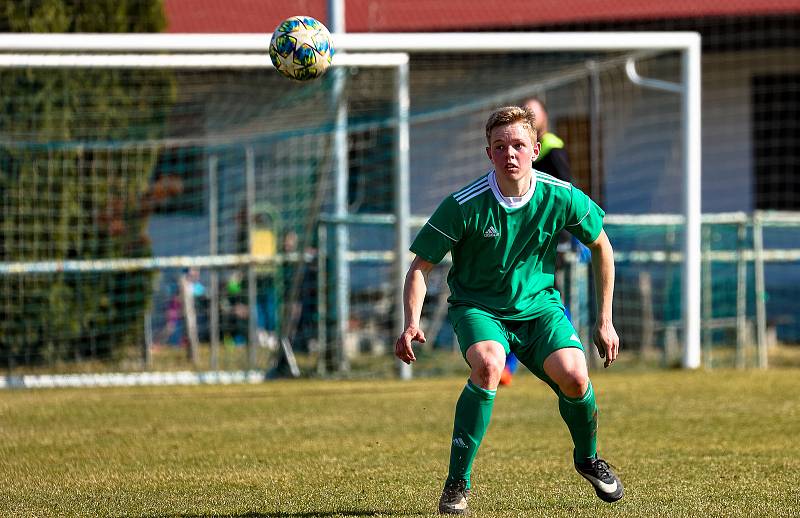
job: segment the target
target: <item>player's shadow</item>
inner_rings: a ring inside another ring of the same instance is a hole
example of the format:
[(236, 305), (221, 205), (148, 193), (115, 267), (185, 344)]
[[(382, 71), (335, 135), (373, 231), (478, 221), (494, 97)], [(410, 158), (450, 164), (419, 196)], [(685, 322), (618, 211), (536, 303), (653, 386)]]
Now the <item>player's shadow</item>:
[(328, 518), (336, 516), (370, 517), (375, 516), (385, 516), (405, 514), (395, 510), (376, 510), (354, 509), (340, 509), (342, 510), (319, 512), (312, 511), (302, 512), (270, 512), (266, 513), (254, 512), (227, 514), (194, 514), (190, 513), (184, 514), (151, 515), (144, 516), (141, 518), (281, 518)]

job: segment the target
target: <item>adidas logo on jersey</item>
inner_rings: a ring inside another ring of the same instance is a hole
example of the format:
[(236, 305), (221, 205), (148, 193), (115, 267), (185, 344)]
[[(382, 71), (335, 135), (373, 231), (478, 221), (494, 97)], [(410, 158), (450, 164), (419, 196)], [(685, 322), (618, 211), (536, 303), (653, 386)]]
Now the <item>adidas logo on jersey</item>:
[(495, 237), (499, 237), (500, 233), (496, 230), (494, 226), (490, 226), (484, 233), (484, 237), (489, 237), (487, 238)]

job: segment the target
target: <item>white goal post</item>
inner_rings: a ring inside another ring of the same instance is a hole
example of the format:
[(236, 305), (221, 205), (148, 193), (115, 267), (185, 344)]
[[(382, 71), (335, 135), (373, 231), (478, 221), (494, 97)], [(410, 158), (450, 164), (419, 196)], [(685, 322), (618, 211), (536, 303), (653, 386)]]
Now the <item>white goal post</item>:
[[(337, 34), (333, 35), (336, 51), (334, 65), (377, 65), (407, 67), (409, 52), (458, 53), (555, 51), (630, 51), (663, 50), (680, 52), (682, 60), (682, 82), (672, 90), (681, 94), (683, 136), (683, 213), (685, 228), (682, 285), (682, 315), (685, 331), (682, 363), (685, 368), (698, 368), (701, 362), (701, 48), (700, 34), (688, 32), (555, 32), (551, 33), (459, 33)], [(21, 34), (0, 34), (0, 69), (10, 67), (198, 67), (239, 68), (271, 66), (266, 50), (270, 35), (262, 34)], [(395, 251), (399, 254), (408, 249), (408, 177), (399, 179), (398, 187), (405, 187), (406, 209), (397, 214), (397, 229), (404, 228)], [(408, 119), (408, 77), (406, 68), (402, 77), (405, 100), (398, 117)], [(401, 162), (408, 168), (408, 138), (400, 143)], [(403, 280), (398, 276), (399, 292)], [(638, 77), (644, 87), (647, 80)]]

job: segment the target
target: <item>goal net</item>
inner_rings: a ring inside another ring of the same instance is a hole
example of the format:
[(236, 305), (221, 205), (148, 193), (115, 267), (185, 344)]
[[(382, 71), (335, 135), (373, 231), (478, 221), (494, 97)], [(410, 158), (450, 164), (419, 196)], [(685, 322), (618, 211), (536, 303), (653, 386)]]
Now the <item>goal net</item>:
[[(301, 84), (282, 79), (254, 49), (227, 55), (185, 54), (167, 44), (162, 53), (106, 54), (99, 48), (46, 53), (4, 51), (1, 162), (3, 194), (0, 299), (3, 308), (0, 359), (12, 373), (39, 372), (262, 370), (278, 376), (297, 368), (306, 373), (346, 369), (372, 374), (392, 372), (391, 350), (398, 331), (400, 276), (410, 257), (397, 257), (398, 223), (408, 216), (407, 232), (411, 239), (442, 198), (488, 170), (483, 127), (492, 109), (538, 97), (547, 103), (551, 130), (566, 142), (574, 184), (592, 196), (607, 212), (606, 228), (617, 253), (615, 320), (627, 350), (665, 362), (697, 366), (700, 356), (687, 358), (685, 345), (699, 330), (701, 277), (687, 282), (695, 266), (689, 241), (700, 238), (686, 212), (692, 195), (686, 160), (699, 152), (687, 145), (687, 57), (679, 47), (653, 44), (590, 48), (548, 45), (532, 50), (503, 49), (505, 35), (481, 51), (430, 46), (453, 35), (433, 35), (416, 45), (369, 37), (343, 40), (352, 62), (341, 61), (321, 80)], [(705, 232), (736, 232), (744, 224), (746, 245), (711, 245), (718, 254), (707, 271), (715, 271), (711, 308), (716, 322), (708, 343), (723, 344), (742, 339), (757, 317), (752, 223), (732, 214), (728, 220), (708, 221)], [(579, 246), (566, 242), (558, 285), (576, 326), (588, 345), (594, 304), (587, 255)], [(423, 322), (429, 340), (421, 354), (454, 348), (454, 336), (446, 320), (447, 260), (430, 275)], [(410, 91), (410, 114), (405, 121), (398, 103), (400, 87)], [(744, 283), (730, 282), (734, 277), (740, 254), (745, 262)], [(396, 55), (377, 52), (408, 52), (407, 77)], [(445, 369), (433, 359), (425, 369)], [(410, 215), (397, 203), (406, 198)], [(407, 121), (406, 146), (400, 126)]]

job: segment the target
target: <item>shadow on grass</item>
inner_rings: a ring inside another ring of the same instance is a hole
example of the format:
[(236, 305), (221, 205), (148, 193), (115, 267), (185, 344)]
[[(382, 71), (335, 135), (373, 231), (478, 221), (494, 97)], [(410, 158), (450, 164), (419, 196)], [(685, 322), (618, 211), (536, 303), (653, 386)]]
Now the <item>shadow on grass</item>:
[(403, 514), (396, 511), (344, 509), (343, 510), (318, 512), (311, 511), (303, 512), (269, 512), (265, 513), (255, 512), (251, 512), (228, 514), (177, 514), (155, 515), (146, 515), (141, 518), (246, 518), (277, 518), (281, 517), (290, 518), (329, 518), (339, 516), (368, 517), (377, 516), (385, 516)]

